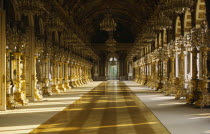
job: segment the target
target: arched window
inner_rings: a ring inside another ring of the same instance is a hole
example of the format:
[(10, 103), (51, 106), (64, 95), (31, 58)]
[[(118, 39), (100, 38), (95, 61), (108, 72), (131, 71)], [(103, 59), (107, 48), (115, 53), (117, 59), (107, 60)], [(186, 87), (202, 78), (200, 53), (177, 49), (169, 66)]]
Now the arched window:
[(108, 63), (108, 67), (107, 65), (108, 69), (107, 72), (108, 80), (117, 80), (119, 78), (118, 74), (119, 76), (118, 72), (120, 71), (118, 71), (119, 65), (119, 61), (117, 56), (113, 54), (114, 55), (109, 55), (107, 59)]
[(113, 57), (111, 57), (110, 56), (109, 61), (113, 61)]
[(115, 57), (113, 56), (109, 58), (109, 61), (117, 61), (119, 60)]
[(109, 58), (110, 65), (113, 66), (117, 65), (117, 63), (118, 59), (115, 57), (113, 56)]

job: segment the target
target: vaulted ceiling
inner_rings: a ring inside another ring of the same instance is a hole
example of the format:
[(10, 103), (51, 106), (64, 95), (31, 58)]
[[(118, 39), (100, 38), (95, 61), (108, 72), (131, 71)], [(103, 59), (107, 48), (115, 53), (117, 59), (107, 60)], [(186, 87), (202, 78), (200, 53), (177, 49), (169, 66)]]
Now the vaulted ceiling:
[(136, 36), (141, 30), (144, 26), (145, 22), (149, 19), (150, 15), (154, 12), (154, 10), (157, 5), (159, 0), (64, 0), (62, 3), (63, 8), (69, 13), (69, 15), (73, 16), (74, 21), (82, 30), (87, 37), (90, 42), (95, 43), (102, 43), (106, 41), (107, 37), (108, 37), (106, 32), (100, 31), (100, 29), (99, 25), (102, 20), (107, 12), (106, 9), (109, 8), (112, 16), (115, 21), (118, 25), (117, 30), (114, 35), (114, 37), (118, 42), (125, 43), (130, 43), (134, 42)]

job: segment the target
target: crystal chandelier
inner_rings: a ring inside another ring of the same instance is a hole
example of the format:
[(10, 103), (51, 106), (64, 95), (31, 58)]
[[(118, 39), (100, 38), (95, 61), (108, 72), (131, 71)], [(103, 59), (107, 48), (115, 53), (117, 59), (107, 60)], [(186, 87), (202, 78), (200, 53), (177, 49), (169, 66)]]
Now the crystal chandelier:
[(54, 32), (55, 31), (60, 31), (64, 30), (64, 24), (63, 23), (58, 17), (54, 16), (49, 16), (51, 17), (48, 17), (46, 22), (45, 27), (48, 31)]
[(200, 32), (201, 36), (201, 42), (200, 46), (203, 47), (210, 47), (210, 31), (208, 27), (208, 22), (206, 21), (202, 21), (201, 24), (201, 34)]
[(154, 24), (157, 30), (170, 29), (172, 28), (172, 22), (166, 15), (165, 16), (163, 12), (160, 13), (155, 17)]
[(100, 24), (100, 29), (108, 32), (113, 31), (117, 30), (116, 29), (117, 24), (116, 24), (114, 20), (112, 19), (110, 14), (107, 14), (105, 18), (104, 18)]
[(155, 39), (156, 35), (154, 28), (155, 27), (149, 26), (148, 26), (146, 30), (145, 28), (145, 32), (142, 36), (142, 38), (146, 40), (147, 41), (151, 41)]
[[(182, 36), (181, 35), (177, 41), (176, 39), (176, 43), (178, 51), (184, 51), (187, 45), (187, 38), (186, 38)], [(186, 45), (186, 46), (185, 47), (185, 45)]]
[(72, 42), (71, 41), (71, 37), (70, 32), (66, 31), (65, 31), (63, 35), (63, 41), (67, 42), (68, 43)]
[(35, 53), (36, 51), (36, 56), (41, 56), (39, 55), (43, 52), (44, 48), (44, 41), (40, 39), (36, 38), (35, 41), (36, 45), (36, 49)]
[(110, 65), (113, 66), (117, 65), (117, 58), (114, 56), (110, 57), (110, 58), (109, 62), (110, 60)]
[(106, 42), (107, 49), (108, 51), (113, 53), (114, 52), (116, 51), (116, 42), (113, 37), (113, 32), (111, 32), (113, 31), (109, 32), (109, 38)]
[(17, 6), (19, 11), (25, 14), (40, 14), (43, 10), (43, 3), (39, 0), (17, 0)]
[(12, 29), (9, 27), (7, 27), (7, 49), (9, 49), (15, 52), (17, 52), (24, 53), (26, 48), (26, 44), (28, 43), (27, 36), (25, 34), (21, 33), (14, 29)]
[(167, 10), (168, 14), (170, 12), (178, 13), (176, 14), (181, 14), (185, 12), (187, 8), (191, 8), (194, 4), (194, 0), (163, 0), (162, 3), (163, 6), (162, 7)]
[(194, 47), (198, 47), (202, 44), (201, 40), (203, 35), (202, 33), (202, 29), (201, 28), (195, 29), (197, 28), (193, 28), (192, 30), (191, 28), (190, 37), (191, 38), (189, 38), (191, 42), (191, 45)]
[(108, 32), (109, 36), (109, 39), (106, 41), (107, 51), (113, 53), (116, 51), (116, 42), (113, 37), (113, 31), (115, 31), (117, 26), (117, 25), (114, 20), (114, 18), (113, 20), (110, 16), (112, 15), (108, 14), (107, 14), (105, 18), (104, 18), (100, 24), (100, 29), (104, 31)]
[(116, 66), (117, 64), (117, 62), (113, 60), (113, 61), (110, 62), (111, 67), (112, 66)]
[(174, 57), (176, 52), (176, 50), (175, 41), (170, 41), (172, 42), (168, 43), (168, 54), (170, 57)]
[(79, 46), (80, 42), (78, 37), (75, 33), (71, 33), (70, 36), (70, 45), (74, 47), (77, 46)]
[(114, 47), (116, 44), (116, 42), (114, 38), (113, 37), (113, 32), (111, 32), (113, 31), (109, 32), (109, 38), (106, 42), (106, 45), (109, 47)]
[(208, 28), (207, 22), (205, 21), (204, 20), (201, 24), (201, 28), (195, 28), (191, 29), (191, 31), (188, 38), (188, 41), (192, 43), (190, 44), (194, 47), (209, 47), (210, 45), (210, 32)]

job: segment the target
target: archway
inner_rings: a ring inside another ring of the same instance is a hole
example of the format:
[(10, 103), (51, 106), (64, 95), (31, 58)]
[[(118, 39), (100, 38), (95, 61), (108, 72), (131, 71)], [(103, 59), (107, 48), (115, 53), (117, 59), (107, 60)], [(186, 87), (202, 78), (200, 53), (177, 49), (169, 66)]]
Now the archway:
[[(185, 74), (185, 78), (187, 82), (187, 83), (191, 81), (192, 75), (192, 54), (190, 50), (186, 49), (185, 54), (185, 72), (184, 70)], [(185, 37), (190, 34), (190, 30), (192, 29), (192, 14), (190, 9), (187, 9), (184, 15), (184, 35)]]
[(117, 56), (115, 55), (111, 55), (109, 56), (108, 57), (108, 73), (107, 77), (108, 75), (108, 80), (118, 80), (119, 78), (119, 61)]

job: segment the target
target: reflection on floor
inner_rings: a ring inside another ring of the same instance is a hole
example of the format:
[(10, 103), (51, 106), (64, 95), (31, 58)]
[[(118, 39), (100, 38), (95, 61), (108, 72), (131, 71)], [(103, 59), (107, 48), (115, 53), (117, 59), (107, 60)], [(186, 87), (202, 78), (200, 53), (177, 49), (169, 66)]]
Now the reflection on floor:
[[(187, 105), (185, 99), (175, 100), (173, 96), (164, 96), (164, 93), (161, 93), (154, 90), (131, 81), (123, 81), (129, 87), (127, 87), (121, 82), (117, 84), (115, 81), (109, 81), (104, 83), (95, 81), (83, 86), (71, 89), (72, 90), (48, 97), (45, 97), (45, 100), (41, 102), (33, 102), (26, 106), (21, 106), (14, 110), (0, 111), (0, 134), (23, 134), (31, 132), (35, 128), (40, 127), (34, 130), (33, 133), (38, 130), (44, 132), (45, 130), (47, 134), (58, 133), (59, 128), (63, 133), (88, 134), (109, 134), (122, 133), (131, 134), (135, 133), (140, 134), (153, 134), (156, 132), (150, 132), (148, 128), (157, 129), (159, 122), (157, 119), (152, 120), (152, 115), (150, 109), (171, 134), (210, 134), (210, 109), (206, 108), (200, 109), (196, 108), (192, 105)], [(43, 130), (39, 130), (44, 125), (40, 125), (61, 111), (62, 114), (59, 120), (54, 121), (54, 124), (45, 124)], [(66, 120), (69, 121), (68, 123), (60, 124), (58, 123)], [(150, 110), (144, 109), (144, 103)], [(92, 89), (98, 85), (101, 84), (98, 88)], [(52, 128), (47, 132), (47, 127)], [(69, 131), (63, 131), (65, 127)], [(140, 102), (138, 98), (142, 100)]]
[(43, 101), (34, 102), (30, 102), (29, 105), (25, 106), (19, 106), (15, 109), (14, 110), (0, 111), (0, 134), (23, 134), (28, 133), (38, 126), (43, 123), (47, 120), (52, 117), (57, 113), (61, 111), (68, 106), (74, 102), (86, 93), (90, 91), (92, 89), (97, 86), (102, 82), (100, 81), (95, 81), (72, 89), (64, 92), (62, 92), (59, 94), (55, 94), (51, 96), (45, 96)]
[(157, 92), (153, 89), (143, 86), (132, 81), (124, 81), (125, 84), (139, 97), (142, 101), (154, 114), (170, 132), (170, 133), (175, 134), (210, 134), (210, 109), (208, 108), (202, 108), (204, 109), (197, 108), (193, 105), (186, 104), (186, 102), (185, 98), (179, 99), (181, 100), (174, 99), (174, 96), (165, 96), (164, 93)]
[(141, 101), (123, 82), (115, 81), (102, 82), (99, 86), (98, 86), (73, 103), (40, 126), (32, 131), (31, 133), (57, 133), (80, 134), (168, 134), (168, 131), (152, 113)]

